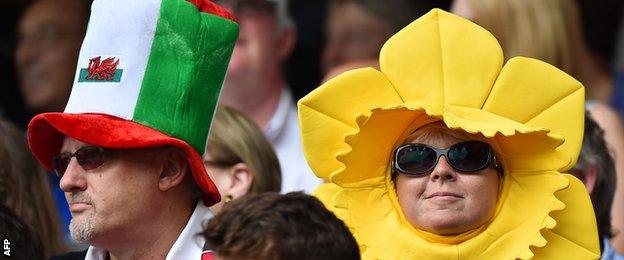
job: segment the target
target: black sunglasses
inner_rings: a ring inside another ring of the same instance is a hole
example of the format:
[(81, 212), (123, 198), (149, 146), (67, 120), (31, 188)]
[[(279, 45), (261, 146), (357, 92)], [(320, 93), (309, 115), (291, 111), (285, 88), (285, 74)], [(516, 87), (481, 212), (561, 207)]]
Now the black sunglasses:
[(91, 146), (86, 146), (79, 148), (75, 153), (64, 152), (57, 155), (52, 158), (52, 162), (53, 170), (60, 179), (64, 175), (70, 162), (72, 157), (76, 157), (78, 164), (85, 170), (91, 170), (96, 168), (100, 166), (105, 162), (108, 157), (108, 150), (101, 147)]
[(489, 144), (479, 141), (465, 141), (453, 145), (445, 149), (440, 149), (419, 143), (411, 143), (400, 146), (395, 150), (393, 164), (393, 169), (398, 172), (411, 175), (420, 176), (425, 175), (431, 172), (437, 164), (440, 156), (444, 155), (447, 161), (452, 168), (461, 172), (474, 172), (482, 170), (492, 165), (500, 172), (500, 169), (492, 148)]

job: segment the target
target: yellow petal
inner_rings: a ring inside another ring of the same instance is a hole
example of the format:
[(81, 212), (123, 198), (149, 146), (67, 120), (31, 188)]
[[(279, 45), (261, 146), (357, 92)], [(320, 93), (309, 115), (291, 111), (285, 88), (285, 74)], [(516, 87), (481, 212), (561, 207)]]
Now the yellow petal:
[(438, 9), (434, 9), (409, 25), (390, 38), (381, 50), (380, 59), (381, 71), (386, 74), (401, 96), (406, 101), (427, 100), (433, 102), (472, 107), (481, 107), (487, 97), (503, 63), (503, 54), (500, 46), (492, 34), (471, 22), (459, 17)]
[(338, 153), (349, 150), (348, 146), (343, 141), (345, 135), (357, 129), (356, 116), (363, 114), (369, 114), (371, 104), (377, 104), (382, 105), (402, 102), (396, 91), (383, 74), (372, 68), (364, 68), (344, 73), (329, 81), (300, 100), (298, 104), (304, 151), (306, 158), (315, 174), (321, 178), (328, 180), (332, 172), (343, 168), (335, 158)]

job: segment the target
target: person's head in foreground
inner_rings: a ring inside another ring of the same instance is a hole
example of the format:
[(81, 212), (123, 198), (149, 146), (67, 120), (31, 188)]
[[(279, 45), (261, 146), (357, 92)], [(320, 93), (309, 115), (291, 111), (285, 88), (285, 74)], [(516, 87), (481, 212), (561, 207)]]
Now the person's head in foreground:
[(272, 147), (261, 130), (252, 120), (233, 108), (222, 105), (218, 107), (215, 116), (206, 147), (206, 151), (203, 156), (205, 168), (217, 187), (221, 196), (222, 201), (210, 207), (213, 212), (217, 213), (225, 203), (249, 194), (268, 192), (279, 192), (281, 187), (281, 175), (279, 162)]
[(166, 257), (183, 259), (201, 256), (201, 246), (191, 239), (193, 233), (201, 229), (201, 221), (211, 215), (207, 207), (221, 200), (218, 191), (205, 170), (202, 158), (210, 125), (231, 52), (238, 33), (238, 25), (228, 12), (210, 1), (160, 0), (141, 1), (97, 0), (93, 3), (88, 30), (80, 53), (76, 75), (69, 101), (63, 113), (45, 113), (35, 116), (29, 125), (28, 134), (31, 151), (44, 166), (58, 175), (72, 214), (70, 229), (73, 238), (91, 245), (87, 253), (90, 257), (133, 258)]
[(207, 241), (207, 245), (214, 250), (217, 259), (270, 259), (283, 260), (290, 259), (311, 260), (315, 259), (339, 260), (360, 259), (358, 245), (343, 222), (335, 216), (332, 212), (328, 211), (318, 199), (300, 192), (294, 192), (282, 195), (275, 193), (252, 194), (230, 203), (218, 214), (206, 224), (203, 234)]
[(590, 113), (586, 113), (585, 122), (585, 128), (582, 149), (575, 167), (571, 169), (571, 173), (580, 179), (585, 185), (590, 194), (598, 226), (598, 233), (602, 243), (604, 239), (608, 239), (612, 238), (613, 234), (611, 223), (611, 208), (613, 203), (616, 184), (616, 178), (614, 162), (609, 149), (604, 138), (604, 132), (593, 119)]
[(574, 165), (580, 149), (583, 132), (584, 88), (578, 81), (551, 65), (531, 58), (515, 57), (505, 63), (501, 48), (491, 33), (467, 20), (436, 8), (392, 36), (381, 49), (380, 70), (365, 68), (346, 72), (329, 81), (299, 101), (299, 112), (305, 153), (310, 165), (318, 176), (330, 182), (317, 190), (316, 195), (346, 223), (362, 248), (362, 258), (485, 259), (546, 258), (553, 255), (568, 259), (597, 258), (600, 252), (594, 215), (589, 197), (581, 182), (572, 176), (561, 173)]
[(29, 151), (24, 133), (14, 125), (0, 117), (0, 202), (12, 210), (24, 222), (38, 232), (43, 248), (43, 256), (48, 257), (65, 251), (65, 246), (56, 208), (46, 173)]

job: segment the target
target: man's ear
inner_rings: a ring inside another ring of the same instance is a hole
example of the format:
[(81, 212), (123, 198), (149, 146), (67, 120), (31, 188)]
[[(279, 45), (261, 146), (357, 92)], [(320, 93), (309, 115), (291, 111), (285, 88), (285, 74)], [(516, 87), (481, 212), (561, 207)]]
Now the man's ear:
[(254, 178), (253, 174), (250, 168), (244, 163), (238, 163), (228, 169), (228, 174), (230, 178), (230, 182), (229, 186), (227, 190), (227, 195), (231, 195), (234, 199), (239, 198), (243, 196), (248, 193), (250, 189), (253, 182)]
[(583, 181), (589, 193), (591, 194), (595, 186), (597, 177), (597, 169), (595, 165), (590, 165), (583, 170)]
[(180, 185), (183, 181), (188, 170), (188, 165), (185, 153), (179, 149), (176, 148), (167, 150), (165, 155), (164, 162), (159, 178), (159, 190), (165, 191)]
[(283, 62), (289, 58), (296, 44), (297, 36), (296, 30), (294, 26), (281, 29), (284, 31), (279, 36), (276, 48), (279, 60)]

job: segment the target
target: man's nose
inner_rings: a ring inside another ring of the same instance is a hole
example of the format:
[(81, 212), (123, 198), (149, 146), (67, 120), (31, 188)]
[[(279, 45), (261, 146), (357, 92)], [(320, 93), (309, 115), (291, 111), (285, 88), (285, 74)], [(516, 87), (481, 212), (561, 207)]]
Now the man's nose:
[(447, 160), (445, 156), (441, 156), (438, 160), (437, 164), (432, 171), (430, 175), (430, 179), (433, 181), (455, 181), (457, 177), (457, 173), (455, 169), (451, 167)]
[(84, 177), (85, 172), (82, 168), (77, 162), (76, 158), (71, 158), (67, 168), (60, 181), (59, 185), (61, 189), (65, 192), (70, 192), (81, 191), (86, 189), (87, 185), (86, 179)]

